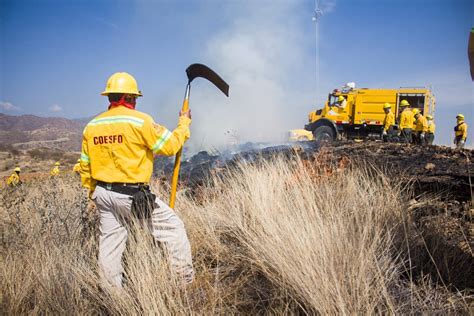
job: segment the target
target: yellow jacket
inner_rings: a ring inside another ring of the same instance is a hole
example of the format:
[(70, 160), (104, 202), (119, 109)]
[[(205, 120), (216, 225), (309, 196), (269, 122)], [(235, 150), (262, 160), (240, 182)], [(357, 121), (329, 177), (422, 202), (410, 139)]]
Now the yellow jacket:
[(59, 175), (60, 171), (58, 166), (56, 166), (50, 171), (50, 175), (52, 176), (56, 176)]
[(383, 129), (384, 131), (388, 131), (389, 128), (395, 124), (395, 117), (393, 113), (393, 112), (390, 111), (390, 112), (386, 114), (384, 121)]
[(108, 183), (149, 183), (152, 174), (154, 153), (169, 156), (175, 155), (182, 147), (186, 139), (190, 137), (189, 127), (191, 120), (184, 116), (180, 116), (177, 128), (172, 133), (165, 127), (155, 123), (151, 116), (141, 112), (121, 106), (118, 106), (104, 112), (88, 123), (83, 132), (83, 137), (81, 159), (81, 176), (82, 184), (92, 192), (95, 188), (96, 180)]
[(428, 132), (428, 124), (426, 119), (423, 115), (419, 114), (418, 118), (415, 123), (415, 131), (424, 133)]
[(402, 130), (407, 128), (412, 129), (415, 121), (414, 116), (411, 109), (408, 108), (401, 112), (400, 117), (400, 124), (399, 128)]
[(455, 136), (457, 137), (461, 137), (461, 139), (465, 141), (467, 138), (468, 124), (463, 121), (462, 121), (458, 123), (458, 124), (455, 128)]
[(427, 124), (428, 124), (428, 133), (434, 134), (435, 132), (436, 126), (434, 122), (435, 121), (430, 120)]
[(21, 181), (19, 175), (15, 172), (8, 178), (7, 183), (7, 185), (11, 186), (15, 186), (21, 183)]
[(81, 169), (80, 163), (76, 163), (73, 168), (73, 172), (75, 172), (79, 173)]

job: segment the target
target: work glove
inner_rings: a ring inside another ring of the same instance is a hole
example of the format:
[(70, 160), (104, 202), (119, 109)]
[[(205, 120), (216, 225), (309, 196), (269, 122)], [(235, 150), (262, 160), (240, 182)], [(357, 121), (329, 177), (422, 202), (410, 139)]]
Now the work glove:
[(425, 136), (425, 134), (423, 133), (420, 134), (420, 139), (423, 140), (424, 140)]
[(179, 116), (184, 116), (190, 118), (188, 119), (192, 119), (191, 110), (190, 108), (189, 110), (185, 112), (181, 111), (179, 112)]
[(383, 130), (382, 135), (385, 135), (383, 136), (387, 135), (387, 132), (385, 130)]
[(457, 143), (461, 146), (463, 146), (465, 144), (465, 140), (461, 140)]

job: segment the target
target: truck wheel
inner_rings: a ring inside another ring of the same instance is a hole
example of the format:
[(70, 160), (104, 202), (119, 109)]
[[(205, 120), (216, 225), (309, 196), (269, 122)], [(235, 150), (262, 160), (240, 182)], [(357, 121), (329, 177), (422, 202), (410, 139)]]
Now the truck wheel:
[(313, 132), (314, 138), (316, 141), (320, 141), (331, 142), (335, 139), (335, 135), (334, 129), (328, 126), (321, 126), (314, 130)]

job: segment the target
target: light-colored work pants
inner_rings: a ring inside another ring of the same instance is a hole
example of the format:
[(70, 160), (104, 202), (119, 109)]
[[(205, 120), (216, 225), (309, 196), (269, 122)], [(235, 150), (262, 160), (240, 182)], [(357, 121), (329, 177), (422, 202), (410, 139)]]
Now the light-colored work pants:
[[(122, 256), (125, 249), (128, 233), (126, 227), (126, 219), (131, 217), (131, 205), (132, 201), (129, 195), (122, 194), (107, 190), (97, 185), (92, 197), (100, 213), (99, 265), (105, 277), (113, 286), (122, 287), (122, 275), (123, 271), (122, 260)], [(152, 234), (157, 241), (164, 246), (167, 251), (172, 268), (187, 283), (191, 283), (194, 277), (194, 272), (192, 264), (191, 247), (182, 221), (169, 206), (157, 198), (156, 203), (160, 206), (153, 211), (150, 225)]]

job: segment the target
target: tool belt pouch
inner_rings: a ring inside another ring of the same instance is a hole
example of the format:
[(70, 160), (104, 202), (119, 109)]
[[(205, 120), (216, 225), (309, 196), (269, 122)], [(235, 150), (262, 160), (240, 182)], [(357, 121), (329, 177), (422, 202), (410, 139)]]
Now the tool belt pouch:
[(143, 186), (139, 188), (139, 190), (131, 196), (132, 202), (131, 211), (134, 216), (138, 219), (147, 219), (151, 218), (153, 210), (159, 207), (156, 201), (156, 195), (151, 192), (148, 187)]

